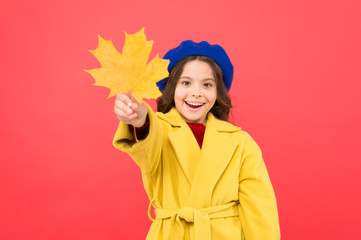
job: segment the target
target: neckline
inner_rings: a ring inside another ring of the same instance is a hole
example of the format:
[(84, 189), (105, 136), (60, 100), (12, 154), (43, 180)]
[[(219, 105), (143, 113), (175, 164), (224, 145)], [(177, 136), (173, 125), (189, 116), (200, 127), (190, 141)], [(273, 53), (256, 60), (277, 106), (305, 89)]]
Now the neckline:
[(204, 127), (206, 126), (202, 123), (198, 123), (186, 122), (189, 126), (200, 127)]

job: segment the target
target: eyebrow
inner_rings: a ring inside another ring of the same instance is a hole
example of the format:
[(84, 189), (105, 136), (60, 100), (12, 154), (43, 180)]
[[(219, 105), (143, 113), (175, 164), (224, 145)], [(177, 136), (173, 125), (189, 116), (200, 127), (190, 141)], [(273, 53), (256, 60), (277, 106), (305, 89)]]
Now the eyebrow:
[[(179, 79), (185, 78), (188, 79), (193, 80), (191, 77), (185, 76), (181, 76)], [(213, 78), (206, 78), (204, 79), (201, 80), (204, 81), (210, 80), (215, 81), (215, 79)]]

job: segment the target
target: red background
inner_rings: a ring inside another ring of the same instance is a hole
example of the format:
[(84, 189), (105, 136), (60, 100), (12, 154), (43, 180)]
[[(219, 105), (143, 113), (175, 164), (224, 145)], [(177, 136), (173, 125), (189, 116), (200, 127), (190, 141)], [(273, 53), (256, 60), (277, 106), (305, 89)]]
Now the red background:
[(2, 1), (0, 3), (0, 27), (1, 33), (0, 80), (0, 239), (89, 239), (144, 239), (150, 224), (146, 214), (148, 203), (138, 168), (127, 155), (112, 147), (112, 138), (118, 122), (113, 112), (114, 98), (107, 100), (108, 89), (92, 86), (94, 79), (82, 70), (98, 67), (99, 63), (87, 50), (96, 48), (98, 43), (97, 34), (113, 42), (120, 51), (124, 42), (124, 32), (135, 33), (145, 26), (147, 38), (155, 41), (151, 57), (158, 53), (163, 56), (167, 50), (178, 45), (182, 40), (207, 41), (220, 44), (227, 50), (235, 68), (234, 82), (230, 93), (234, 105), (232, 121), (251, 134), (261, 147), (278, 200), (282, 238), (295, 240), (312, 239), (360, 239), (361, 193), (360, 165), (361, 79), (361, 2), (357, 0), (332, 1), (328, 0), (223, 1), (169, 1), (163, 0), (145, 1), (84, 1)]

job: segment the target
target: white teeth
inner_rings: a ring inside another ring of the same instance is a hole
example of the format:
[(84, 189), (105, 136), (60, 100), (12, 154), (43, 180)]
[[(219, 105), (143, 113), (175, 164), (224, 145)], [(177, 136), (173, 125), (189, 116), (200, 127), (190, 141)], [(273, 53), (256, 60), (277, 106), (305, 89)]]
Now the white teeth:
[(195, 103), (187, 102), (187, 104), (194, 106), (200, 106), (204, 104), (202, 103)]

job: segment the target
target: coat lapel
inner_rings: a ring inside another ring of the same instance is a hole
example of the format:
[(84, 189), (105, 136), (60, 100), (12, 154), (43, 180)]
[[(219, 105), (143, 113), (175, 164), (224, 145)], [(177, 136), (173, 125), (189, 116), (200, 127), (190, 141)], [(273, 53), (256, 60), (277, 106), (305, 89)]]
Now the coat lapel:
[(229, 132), (239, 131), (241, 129), (231, 124), (217, 119), (210, 113), (208, 117), (205, 135), (203, 145), (199, 162), (194, 175), (190, 199), (191, 206), (202, 208), (211, 206), (212, 195), (213, 189), (226, 168), (232, 157), (237, 146), (237, 142), (229, 139)]
[(197, 142), (192, 132), (186, 123), (181, 117), (174, 107), (166, 114), (159, 113), (158, 117), (172, 124), (173, 130), (168, 132), (168, 136), (171, 144), (177, 156), (177, 160), (187, 180), (191, 187), (190, 202), (190, 206), (202, 208), (211, 206), (212, 194), (214, 188), (232, 158), (238, 143), (230, 139), (228, 133), (239, 131), (241, 129), (227, 122), (216, 119), (210, 112), (207, 117), (207, 123), (202, 150), (200, 150)]
[(168, 133), (169, 140), (177, 156), (178, 162), (184, 174), (187, 179), (189, 184), (192, 185), (193, 178), (201, 152), (198, 144), (191, 130), (186, 123), (180, 116), (178, 112), (173, 108), (165, 116), (167, 121), (172, 124), (173, 130)]

